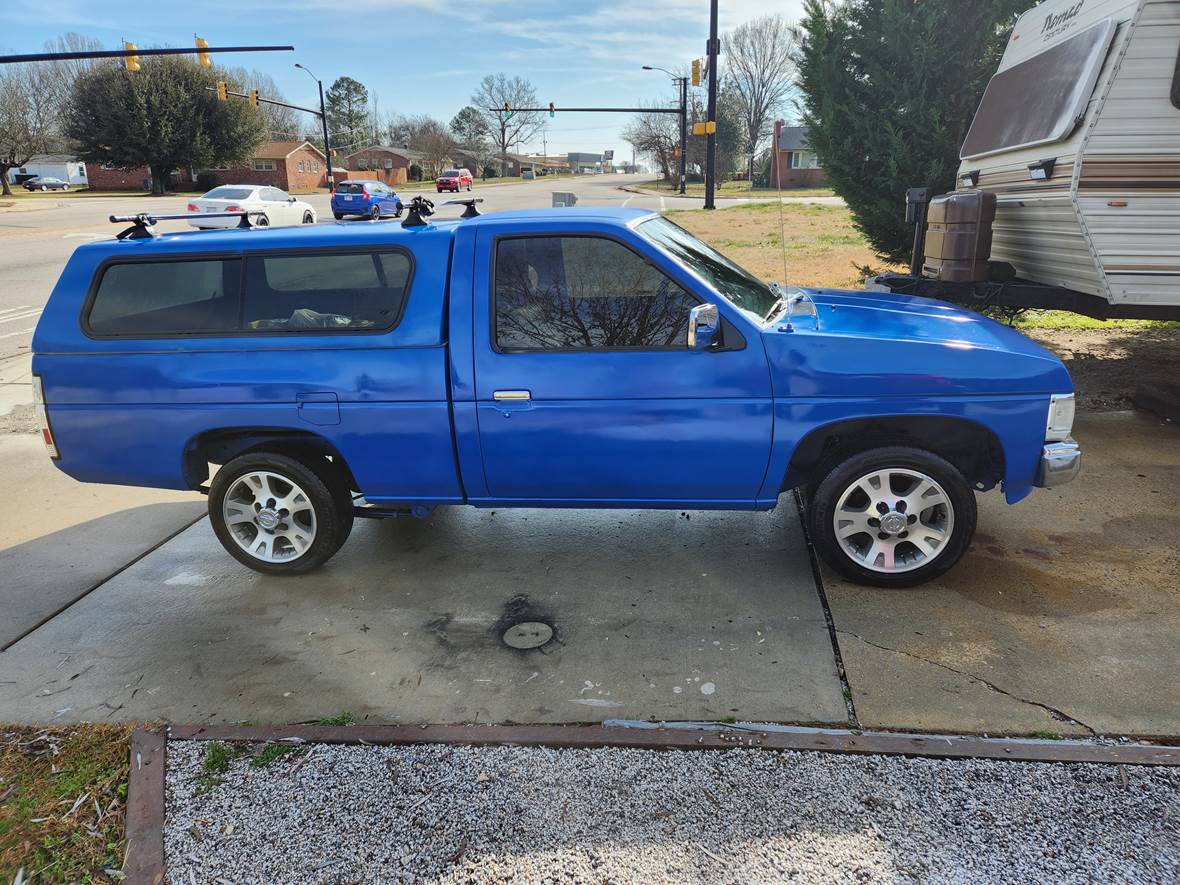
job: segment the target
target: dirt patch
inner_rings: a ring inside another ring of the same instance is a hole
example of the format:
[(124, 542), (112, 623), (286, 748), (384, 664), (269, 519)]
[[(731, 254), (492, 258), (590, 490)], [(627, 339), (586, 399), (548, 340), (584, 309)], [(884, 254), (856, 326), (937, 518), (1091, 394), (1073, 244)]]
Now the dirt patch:
[(40, 428), (39, 421), (32, 404), (22, 404), (16, 406), (9, 412), (0, 416), (0, 433), (38, 433)]
[(1180, 330), (1164, 327), (1158, 328), (1144, 327), (1131, 329), (1119, 328), (1092, 330), (1061, 330), (1027, 329), (1025, 333), (1057, 354), (1067, 366), (1077, 390), (1079, 411), (1099, 412), (1132, 409), (1131, 399), (1138, 383), (1174, 382), (1180, 361)]

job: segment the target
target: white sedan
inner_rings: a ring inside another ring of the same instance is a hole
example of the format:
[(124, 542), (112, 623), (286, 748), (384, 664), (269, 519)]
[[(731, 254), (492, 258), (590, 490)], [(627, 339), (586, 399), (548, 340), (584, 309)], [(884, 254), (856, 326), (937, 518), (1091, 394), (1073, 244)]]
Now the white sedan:
[(316, 222), (316, 213), (311, 205), (298, 199), (275, 187), (251, 185), (223, 185), (215, 188), (193, 202), (188, 203), (189, 224), (199, 229), (220, 228), (232, 228), (238, 226), (240, 219), (233, 217), (206, 218), (201, 216), (214, 213), (248, 211), (251, 223), (256, 226), (312, 224)]

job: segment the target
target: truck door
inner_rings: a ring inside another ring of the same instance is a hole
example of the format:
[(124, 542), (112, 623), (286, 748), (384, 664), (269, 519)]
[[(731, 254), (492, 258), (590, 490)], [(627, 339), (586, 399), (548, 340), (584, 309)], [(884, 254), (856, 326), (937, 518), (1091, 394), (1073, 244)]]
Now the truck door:
[(581, 226), (570, 232), (538, 234), (536, 223), (485, 225), (476, 241), (474, 335), (476, 412), (489, 499), (577, 504), (751, 507), (764, 476), (770, 451), (773, 419), (768, 365), (758, 333), (728, 305), (722, 305), (724, 343), (713, 351), (695, 351), (687, 348), (688, 314), (695, 305), (719, 300), (662, 255), (645, 257), (642, 245), (617, 225)]

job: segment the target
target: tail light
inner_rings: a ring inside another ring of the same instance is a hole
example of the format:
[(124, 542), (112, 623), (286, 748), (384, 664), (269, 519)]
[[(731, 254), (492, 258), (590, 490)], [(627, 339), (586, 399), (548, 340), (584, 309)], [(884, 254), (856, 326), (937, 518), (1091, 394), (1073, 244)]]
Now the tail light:
[(362, 195), (365, 200), (366, 200), (370, 199), (370, 195), (368, 191), (366, 190), (362, 190)]
[(244, 211), (241, 206), (236, 205), (232, 205), (227, 207), (224, 211), (227, 212), (240, 212)]
[(56, 445), (49, 422), (44, 394), (41, 376), (33, 375), (32, 382), (35, 411), (39, 421), (42, 437), (51, 458), (55, 460), (60, 459), (60, 454)]
[(199, 211), (197, 204), (193, 203), (187, 203), (187, 212), (195, 212)]

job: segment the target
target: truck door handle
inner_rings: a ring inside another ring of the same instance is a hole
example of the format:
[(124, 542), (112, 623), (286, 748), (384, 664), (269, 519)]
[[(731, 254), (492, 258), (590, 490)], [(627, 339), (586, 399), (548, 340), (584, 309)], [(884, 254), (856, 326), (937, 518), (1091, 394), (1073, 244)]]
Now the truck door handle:
[(493, 399), (497, 401), (531, 401), (531, 391), (523, 390), (500, 390), (493, 392)]

